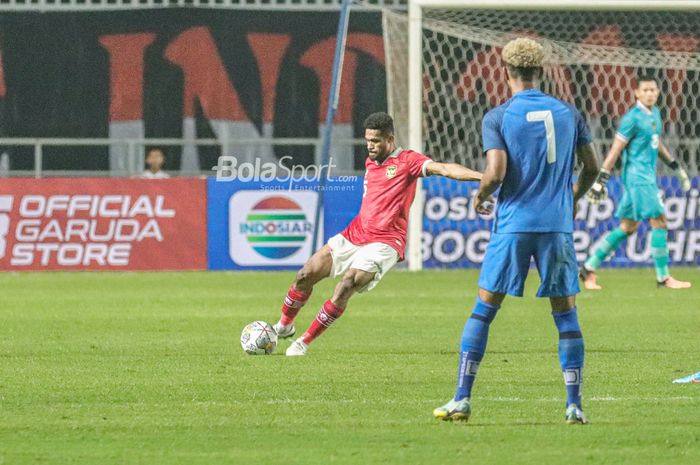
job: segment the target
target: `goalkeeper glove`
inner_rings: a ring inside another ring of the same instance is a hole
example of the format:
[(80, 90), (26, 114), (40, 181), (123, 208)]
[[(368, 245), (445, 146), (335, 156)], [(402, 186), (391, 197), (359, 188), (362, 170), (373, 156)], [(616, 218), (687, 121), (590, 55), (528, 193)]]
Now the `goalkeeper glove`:
[(689, 177), (687, 173), (676, 159), (668, 163), (669, 168), (675, 171), (675, 174), (679, 181), (681, 185), (681, 189), (685, 192), (689, 191), (691, 187), (691, 182)]
[(608, 181), (610, 176), (610, 172), (602, 168), (599, 173), (597, 178), (593, 185), (587, 194), (587, 198), (590, 203), (594, 204), (598, 204), (603, 200), (607, 198), (607, 192), (606, 185)]

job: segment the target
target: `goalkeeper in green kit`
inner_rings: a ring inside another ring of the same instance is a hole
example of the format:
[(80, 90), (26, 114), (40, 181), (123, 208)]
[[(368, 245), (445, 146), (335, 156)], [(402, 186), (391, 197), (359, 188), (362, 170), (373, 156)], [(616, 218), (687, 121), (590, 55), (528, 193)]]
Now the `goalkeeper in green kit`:
[(604, 260), (613, 253), (626, 238), (635, 232), (642, 220), (649, 220), (651, 227), (651, 248), (658, 286), (673, 289), (690, 288), (692, 283), (677, 280), (670, 276), (668, 268), (669, 258), (667, 243), (667, 226), (662, 199), (656, 183), (656, 161), (658, 157), (674, 171), (680, 182), (682, 190), (686, 192), (690, 190), (690, 180), (686, 172), (661, 142), (662, 123), (659, 109), (655, 105), (659, 96), (659, 89), (654, 76), (640, 76), (634, 93), (637, 99), (636, 105), (623, 116), (614, 140), (596, 181), (588, 194), (588, 201), (596, 204), (607, 197), (606, 184), (619, 156), (623, 154), (621, 176), (624, 192), (615, 213), (620, 220), (619, 226), (608, 233), (579, 270), (585, 289), (601, 289), (595, 272)]

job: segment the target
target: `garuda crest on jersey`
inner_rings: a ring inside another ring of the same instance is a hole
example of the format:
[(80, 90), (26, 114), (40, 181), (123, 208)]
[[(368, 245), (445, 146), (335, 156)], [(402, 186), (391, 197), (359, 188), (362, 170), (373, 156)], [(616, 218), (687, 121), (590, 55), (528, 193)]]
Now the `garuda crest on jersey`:
[(395, 165), (390, 165), (386, 167), (386, 172), (385, 174), (387, 179), (391, 179), (391, 178), (395, 177), (395, 176), (397, 172), (397, 166)]

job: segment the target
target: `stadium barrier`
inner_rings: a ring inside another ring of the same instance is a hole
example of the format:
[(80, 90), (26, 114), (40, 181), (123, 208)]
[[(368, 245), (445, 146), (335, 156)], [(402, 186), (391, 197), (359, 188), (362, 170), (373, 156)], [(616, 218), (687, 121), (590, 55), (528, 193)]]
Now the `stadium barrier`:
[[(319, 181), (272, 181), (245, 182), (238, 180), (223, 183), (211, 177), (208, 181), (208, 253), (209, 269), (215, 270), (298, 269), (310, 255), (312, 247), (315, 211), (318, 200)], [(359, 211), (363, 192), (363, 177), (352, 176), (345, 179), (329, 178), (324, 187), (324, 204), (322, 232), (318, 238), (319, 246), (344, 228)]]
[(53, 179), (3, 179), (0, 186), (0, 270), (203, 270), (207, 268), (206, 251), (206, 180), (187, 178), (163, 180), (88, 178), (77, 179), (57, 178)]
[[(184, 178), (161, 180), (87, 178), (79, 179), (3, 179), (0, 191), (0, 270), (272, 270), (295, 269), (304, 263), (312, 248), (314, 212), (318, 198), (318, 181), (217, 181), (214, 177), (207, 179)], [(476, 193), (477, 183), (452, 181), (444, 178), (428, 178), (423, 181), (426, 194), (423, 228), (423, 261), (426, 268), (479, 268), (490, 236), (491, 219), (479, 216), (472, 208), (471, 197)], [(685, 195), (681, 192), (674, 177), (661, 177), (669, 230), (669, 249), (672, 265), (699, 265), (700, 261), (699, 176), (692, 180), (693, 189)], [(331, 178), (323, 187), (326, 197), (319, 245), (344, 228), (359, 210), (363, 191), (363, 177)], [(576, 219), (574, 237), (578, 260), (582, 261), (606, 232), (618, 224), (613, 212), (622, 192), (619, 178), (612, 178), (609, 184), (610, 198), (597, 206), (583, 201)], [(639, 230), (605, 265), (614, 267), (641, 266), (651, 263), (648, 224), (643, 223)]]
[[(249, 182), (240, 180), (220, 181), (213, 177), (207, 180), (202, 178), (183, 178), (160, 180), (88, 178), (23, 179), (4, 179), (0, 185), (0, 271), (39, 270), (157, 270), (294, 269), (303, 264), (310, 254), (319, 184), (317, 180), (269, 181)], [(363, 190), (362, 177), (328, 178), (323, 187), (326, 199), (320, 244), (344, 228), (359, 210)]]
[[(473, 208), (471, 200), (479, 185), (475, 182), (464, 183), (442, 178), (429, 178), (424, 181), (426, 200), (424, 210), (422, 250), (423, 263), (426, 268), (478, 268), (482, 263), (493, 220), (477, 215)], [(686, 194), (682, 193), (675, 177), (661, 176), (659, 180), (664, 201), (669, 231), (668, 245), (672, 265), (700, 265), (700, 218), (698, 214), (698, 204), (700, 177), (693, 178), (691, 191)], [(575, 223), (574, 242), (579, 262), (583, 261), (607, 231), (617, 226), (618, 222), (613, 213), (622, 193), (619, 178), (613, 177), (608, 184), (610, 198), (598, 205), (592, 205), (585, 201), (581, 202)], [(650, 239), (648, 222), (643, 222), (637, 233), (629, 238), (621, 249), (603, 266), (620, 267), (651, 265)]]

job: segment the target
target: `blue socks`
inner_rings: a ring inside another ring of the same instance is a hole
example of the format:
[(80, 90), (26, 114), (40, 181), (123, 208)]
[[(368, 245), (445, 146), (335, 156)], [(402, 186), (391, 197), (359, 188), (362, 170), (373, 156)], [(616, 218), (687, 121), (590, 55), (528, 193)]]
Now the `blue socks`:
[(576, 307), (564, 312), (553, 312), (553, 318), (559, 332), (559, 342), (558, 349), (560, 364), (563, 373), (567, 391), (567, 406), (573, 403), (581, 409), (581, 394), (582, 378), (584, 359), (584, 343), (577, 316), (577, 309)]
[(488, 338), (489, 325), (493, 320), (500, 306), (494, 306), (486, 303), (477, 297), (477, 301), (474, 307), (472, 314), (465, 324), (463, 331), (461, 342), (461, 354), (459, 367), (457, 388), (454, 399), (458, 401), (471, 396), (472, 387), (481, 361), (485, 352)]
[[(472, 314), (464, 326), (461, 342), (461, 352), (456, 393), (453, 400), (457, 401), (471, 397), (472, 387), (487, 346), (489, 327), (495, 317), (500, 306), (495, 306), (488, 304), (477, 298)], [(577, 315), (577, 307), (564, 312), (552, 312), (559, 334), (558, 354), (567, 392), (567, 405), (574, 404), (581, 408), (581, 397), (582, 377), (584, 361), (584, 343)]]

